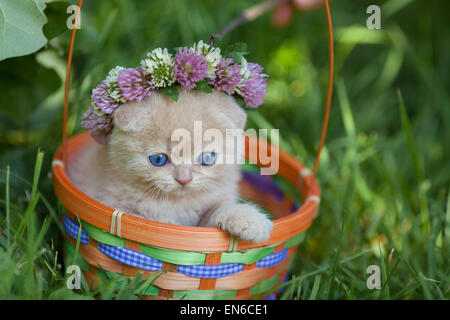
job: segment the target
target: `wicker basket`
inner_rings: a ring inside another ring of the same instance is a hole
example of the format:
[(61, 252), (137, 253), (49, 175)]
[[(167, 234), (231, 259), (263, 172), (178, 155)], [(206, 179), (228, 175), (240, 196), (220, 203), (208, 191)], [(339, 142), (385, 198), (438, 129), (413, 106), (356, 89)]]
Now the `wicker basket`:
[[(126, 213), (118, 215), (117, 211), (98, 202), (84, 194), (71, 183), (65, 172), (62, 151), (58, 150), (53, 161), (53, 172), (55, 193), (66, 209), (66, 214), (63, 218), (63, 224), (68, 234), (65, 238), (67, 260), (71, 262), (71, 254), (79, 236), (80, 266), (83, 270), (87, 283), (95, 285), (104, 280), (108, 272), (120, 274), (132, 277), (141, 272), (145, 278), (159, 272), (157, 279), (142, 294), (147, 297), (157, 298), (212, 299), (249, 299), (255, 295), (262, 296), (284, 279), (289, 263), (318, 209), (320, 192), (317, 182), (311, 177), (311, 172), (292, 156), (279, 149), (280, 165), (279, 175), (298, 188), (304, 200), (303, 204), (297, 210), (294, 202), (264, 176), (246, 173), (240, 183), (241, 196), (260, 205), (275, 217), (273, 230), (268, 241), (258, 244), (240, 240), (219, 229), (181, 226), (146, 220)], [(89, 134), (85, 132), (67, 141), (67, 164), (90, 144), (94, 143)], [(252, 137), (246, 137), (246, 155), (256, 154), (254, 148), (265, 148), (266, 144)], [(81, 229), (76, 216), (81, 220)], [(247, 159), (252, 162), (258, 159)]]
[[(279, 175), (300, 192), (304, 203), (299, 207), (273, 183), (259, 176), (245, 174), (240, 184), (241, 196), (260, 205), (274, 216), (274, 227), (268, 240), (258, 244), (238, 239), (219, 229), (175, 225), (147, 220), (115, 210), (89, 197), (74, 186), (66, 174), (65, 166), (70, 166), (70, 161), (93, 142), (87, 131), (67, 140), (68, 97), (71, 61), (76, 29), (73, 28), (68, 58), (65, 91), (63, 122), (63, 142), (53, 159), (53, 177), (55, 194), (67, 211), (61, 219), (66, 230), (65, 239), (65, 255), (68, 262), (76, 261), (83, 271), (87, 284), (96, 286), (109, 277), (119, 274), (129, 278), (140, 274), (145, 278), (151, 277), (151, 283), (135, 293), (146, 299), (227, 299), (274, 298), (273, 291), (285, 278), (291, 260), (317, 213), (320, 196), (320, 190), (315, 177), (318, 167), (320, 155), (325, 139), (332, 96), (334, 55), (331, 16), (328, 1), (325, 0), (328, 28), (329, 60), (329, 73), (325, 113), (320, 142), (316, 156), (313, 173), (291, 155), (254, 137), (246, 136), (246, 158), (252, 163), (260, 164), (257, 154), (269, 154), (279, 152)], [(79, 250), (74, 256), (76, 246)]]

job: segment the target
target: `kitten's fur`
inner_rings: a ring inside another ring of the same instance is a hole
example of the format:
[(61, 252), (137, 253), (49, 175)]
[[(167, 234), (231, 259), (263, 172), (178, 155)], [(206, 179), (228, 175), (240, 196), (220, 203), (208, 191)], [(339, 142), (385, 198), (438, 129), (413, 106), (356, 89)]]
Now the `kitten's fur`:
[[(217, 128), (225, 134), (225, 129), (245, 128), (246, 114), (236, 103), (232, 97), (218, 91), (208, 94), (198, 92), (180, 90), (179, 99), (176, 103), (156, 91), (139, 103), (129, 102), (119, 107), (113, 114), (114, 126), (108, 144), (103, 145), (95, 143), (68, 165), (68, 173), (73, 183), (84, 192), (93, 198), (113, 208), (148, 219), (168, 223), (192, 226), (218, 227), (245, 240), (260, 242), (268, 239), (273, 223), (253, 205), (238, 203), (238, 182), (240, 178), (239, 166), (235, 164), (215, 164), (211, 166), (203, 166), (199, 164), (175, 164), (171, 161), (163, 167), (155, 167), (149, 162), (148, 155), (162, 153), (169, 155), (175, 143), (171, 141), (172, 132), (178, 128), (188, 129), (193, 136), (194, 121), (202, 120), (203, 131), (209, 128)], [(192, 177), (192, 181), (183, 186), (174, 179)], [(191, 158), (197, 158), (199, 154), (193, 154)]]

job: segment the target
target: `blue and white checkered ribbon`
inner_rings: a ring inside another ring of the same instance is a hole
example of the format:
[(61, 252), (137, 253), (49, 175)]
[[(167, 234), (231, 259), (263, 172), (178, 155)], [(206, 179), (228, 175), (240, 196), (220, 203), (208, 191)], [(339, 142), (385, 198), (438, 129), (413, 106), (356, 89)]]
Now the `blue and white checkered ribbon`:
[[(74, 221), (65, 215), (64, 214), (63, 221), (63, 225), (68, 234), (76, 240), (78, 239), (78, 233), (80, 228), (79, 224)], [(89, 242), (89, 237), (87, 233), (82, 229), (81, 228), (80, 243), (84, 244), (88, 244)]]
[(260, 268), (271, 267), (277, 265), (287, 258), (288, 248), (286, 248), (278, 252), (274, 253), (273, 253), (263, 258), (256, 263), (256, 268)]
[(228, 264), (210, 265), (179, 265), (176, 272), (195, 277), (206, 278), (218, 278), (234, 274), (239, 272), (243, 270), (244, 265), (237, 263), (226, 263)]
[(133, 250), (126, 248), (117, 247), (106, 245), (107, 244), (98, 243), (98, 249), (103, 253), (111, 258), (123, 263), (127, 265), (151, 271), (157, 271), (161, 270), (162, 266), (162, 262), (156, 259), (149, 256)]

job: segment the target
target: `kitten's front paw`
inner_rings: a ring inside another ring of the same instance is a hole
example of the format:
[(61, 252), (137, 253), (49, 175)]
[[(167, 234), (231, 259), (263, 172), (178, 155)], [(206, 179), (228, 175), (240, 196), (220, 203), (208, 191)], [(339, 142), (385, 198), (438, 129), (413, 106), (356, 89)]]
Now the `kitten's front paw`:
[(219, 208), (215, 214), (216, 226), (242, 239), (258, 243), (265, 241), (269, 238), (273, 225), (272, 221), (266, 217), (267, 216), (260, 212), (253, 206), (248, 204), (235, 204)]

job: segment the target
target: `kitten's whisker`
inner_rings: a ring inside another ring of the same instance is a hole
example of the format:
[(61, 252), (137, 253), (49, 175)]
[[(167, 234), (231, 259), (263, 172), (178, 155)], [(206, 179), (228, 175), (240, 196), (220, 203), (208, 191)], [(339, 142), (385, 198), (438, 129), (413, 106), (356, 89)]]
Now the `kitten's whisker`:
[(149, 195), (147, 196), (152, 196), (155, 191), (155, 189), (158, 187), (152, 183), (150, 184), (144, 188), (144, 190), (138, 194), (139, 195), (135, 197), (134, 205), (136, 206), (136, 205), (143, 197)]

